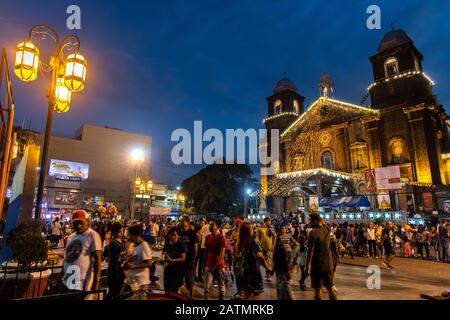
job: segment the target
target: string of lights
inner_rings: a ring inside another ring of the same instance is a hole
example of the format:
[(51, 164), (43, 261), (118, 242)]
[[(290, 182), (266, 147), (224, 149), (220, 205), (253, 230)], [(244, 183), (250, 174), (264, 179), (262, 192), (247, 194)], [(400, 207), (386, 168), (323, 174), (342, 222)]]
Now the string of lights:
[(372, 83), (367, 89), (368, 91), (375, 86), (381, 84), (379, 83), (388, 82), (394, 80), (412, 76), (417, 75), (421, 75), (426, 79), (427, 79), (432, 87), (433, 85), (434, 87), (435, 83), (426, 73), (419, 71), (410, 71), (402, 73), (401, 73), (389, 78), (387, 78), (383, 80)]
[(299, 114), (294, 112), (283, 112), (269, 117), (267, 117), (263, 119), (263, 123), (264, 123), (270, 120), (278, 118), (283, 116), (290, 115), (299, 116)]
[(379, 114), (379, 110), (377, 110), (362, 106), (342, 101), (334, 99), (327, 97), (320, 97), (312, 103), (304, 113), (300, 115), (300, 117), (289, 126), (281, 135), (282, 138), (295, 127), (298, 126), (301, 121), (309, 116), (313, 111), (317, 104), (321, 106), (331, 104), (336, 108), (340, 108), (346, 110), (355, 110), (365, 112), (372, 114)]

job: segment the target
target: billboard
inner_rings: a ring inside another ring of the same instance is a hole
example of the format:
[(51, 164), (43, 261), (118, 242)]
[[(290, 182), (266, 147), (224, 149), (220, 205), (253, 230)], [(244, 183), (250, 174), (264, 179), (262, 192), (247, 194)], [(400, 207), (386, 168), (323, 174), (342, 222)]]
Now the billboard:
[(89, 165), (84, 163), (70, 162), (71, 161), (59, 160), (51, 159), (50, 163), (49, 174), (51, 176), (55, 176), (55, 178), (62, 180), (74, 180), (87, 179), (89, 174)]
[(400, 170), (399, 166), (390, 166), (388, 167), (376, 168), (375, 171), (376, 186), (377, 190), (394, 190), (402, 188), (402, 183), (400, 177)]

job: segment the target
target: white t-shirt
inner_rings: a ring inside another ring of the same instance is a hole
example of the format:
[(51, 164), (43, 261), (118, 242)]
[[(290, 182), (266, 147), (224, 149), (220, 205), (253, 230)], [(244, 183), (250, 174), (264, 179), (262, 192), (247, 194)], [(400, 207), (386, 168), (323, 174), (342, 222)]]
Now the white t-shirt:
[(377, 239), (375, 237), (375, 229), (368, 228), (367, 231), (367, 240), (373, 240)]
[(56, 235), (60, 236), (61, 235), (62, 227), (60, 222), (56, 222), (56, 221), (52, 223), (52, 235)]
[[(141, 264), (145, 261), (152, 259), (152, 253), (150, 247), (146, 241), (142, 241), (139, 245), (135, 246), (134, 244), (131, 244), (127, 251), (127, 262), (134, 265)], [(141, 268), (139, 269), (129, 269), (124, 271), (126, 276), (125, 283), (129, 285), (133, 290), (137, 290), (140, 286), (150, 284), (150, 279), (149, 272), (148, 268)]]
[(209, 231), (209, 226), (210, 225), (206, 224), (201, 228), (200, 232), (201, 238), (201, 244), (200, 248), (201, 248), (205, 249), (205, 242), (207, 235), (211, 234), (210, 229)]
[(65, 254), (65, 258), (63, 270), (64, 270), (64, 276), (62, 281), (68, 289), (79, 290), (90, 290), (93, 280), (93, 267), (94, 259), (92, 255), (95, 251), (101, 251), (102, 249), (101, 239), (98, 233), (89, 227), (86, 231), (80, 234), (74, 233), (68, 238)]

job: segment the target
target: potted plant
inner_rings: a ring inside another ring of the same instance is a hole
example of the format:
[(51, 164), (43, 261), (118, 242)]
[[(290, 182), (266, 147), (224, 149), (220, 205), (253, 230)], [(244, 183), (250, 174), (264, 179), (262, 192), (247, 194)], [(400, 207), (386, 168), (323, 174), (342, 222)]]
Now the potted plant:
[(48, 279), (52, 272), (44, 267), (48, 257), (48, 246), (41, 233), (41, 223), (36, 221), (31, 221), (19, 225), (9, 232), (7, 239), (7, 244), (11, 248), (12, 256), (12, 261), (8, 262), (3, 269), (6, 273), (1, 275), (0, 294), (0, 299), (22, 298), (26, 298), (42, 296), (47, 284)]

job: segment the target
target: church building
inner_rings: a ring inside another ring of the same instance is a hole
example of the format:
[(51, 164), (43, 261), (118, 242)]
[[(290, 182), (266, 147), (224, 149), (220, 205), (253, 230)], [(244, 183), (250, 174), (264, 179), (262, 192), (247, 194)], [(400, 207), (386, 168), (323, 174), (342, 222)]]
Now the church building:
[[(267, 98), (268, 116), (263, 121), (267, 129), (280, 129), (279, 161), (276, 175), (261, 176), (263, 195), (268, 211), (272, 213), (293, 212), (300, 208), (309, 209), (311, 199), (321, 199), (334, 196), (365, 196), (370, 202), (372, 207), (384, 209), (379, 198), (381, 194), (393, 210), (408, 209), (429, 211), (442, 207), (449, 194), (450, 166), (449, 119), (443, 107), (437, 100), (432, 90), (434, 83), (423, 70), (423, 57), (409, 36), (402, 30), (396, 29), (385, 34), (375, 54), (369, 58), (372, 65), (373, 83), (368, 87), (367, 98), (370, 94), (371, 103), (369, 107), (334, 99), (332, 78), (326, 74), (321, 77), (319, 84), (320, 96), (305, 109), (303, 97), (293, 82), (285, 77), (277, 83), (271, 96)], [(399, 170), (399, 177), (396, 189), (384, 189), (379, 185), (375, 187), (371, 178), (381, 168), (387, 168), (394, 173)]]

